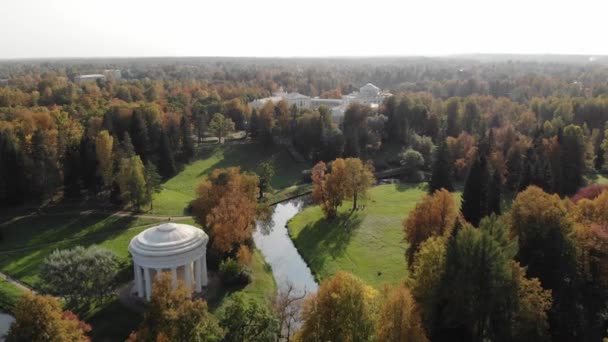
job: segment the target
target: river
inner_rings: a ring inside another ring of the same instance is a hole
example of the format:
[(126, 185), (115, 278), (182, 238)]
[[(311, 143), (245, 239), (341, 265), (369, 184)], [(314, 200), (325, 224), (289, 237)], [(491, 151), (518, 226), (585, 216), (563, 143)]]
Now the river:
[(0, 341), (4, 341), (4, 337), (8, 332), (9, 328), (11, 324), (14, 320), (13, 316), (10, 315), (1, 311), (0, 312)]
[(300, 255), (288, 234), (286, 225), (289, 220), (302, 210), (303, 204), (302, 200), (292, 200), (287, 202), (278, 204), (275, 206), (272, 218), (271, 229), (265, 232), (261, 224), (258, 223), (257, 228), (253, 236), (256, 246), (260, 250), (266, 261), (272, 268), (274, 277), (280, 290), (285, 288), (289, 282), (294, 285), (295, 291), (299, 294), (317, 292), (318, 286), (310, 269)]

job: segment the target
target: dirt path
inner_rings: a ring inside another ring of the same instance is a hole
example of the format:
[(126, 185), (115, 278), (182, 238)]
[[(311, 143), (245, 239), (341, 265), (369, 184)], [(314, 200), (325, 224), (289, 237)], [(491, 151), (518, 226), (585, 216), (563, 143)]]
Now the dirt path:
[(27, 285), (17, 280), (16, 280), (5, 274), (0, 272), (0, 280), (6, 281), (7, 282), (13, 285), (21, 290), (25, 292), (28, 292), (37, 293), (37, 292)]

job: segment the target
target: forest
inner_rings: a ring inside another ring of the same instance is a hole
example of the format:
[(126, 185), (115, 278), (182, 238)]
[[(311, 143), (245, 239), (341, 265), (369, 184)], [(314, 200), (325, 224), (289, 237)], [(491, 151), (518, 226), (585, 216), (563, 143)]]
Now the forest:
[[(163, 186), (205, 156), (203, 148), (252, 142), (261, 154), (286, 145), (305, 161), (296, 184), (310, 190), (312, 203), (319, 206), (319, 219), (333, 229), (341, 229), (338, 221), (371, 205), (367, 194), (381, 172), (397, 172), (401, 182), (421, 187), (425, 193), (410, 212), (401, 211), (404, 270), (401, 282), (374, 289), (357, 276), (340, 270), (322, 281), (318, 293), (311, 295), (295, 310), (275, 299), (272, 310), (236, 297), (217, 319), (207, 311), (207, 303), (183, 299), (182, 287), (172, 293), (167, 279), (158, 277), (154, 297), (138, 330), (130, 335), (130, 341), (174, 340), (235, 341), (429, 341), (602, 341), (608, 330), (608, 186), (603, 184), (608, 168), (608, 63), (603, 60), (542, 56), (459, 56), (440, 58), (298, 59), (180, 58), (0, 61), (0, 78), (8, 81), (0, 87), (0, 213), (8, 219), (19, 209), (77, 205), (150, 214)], [(229, 281), (241, 282), (256, 250), (251, 237), (257, 219), (267, 211), (275, 192), (271, 183), (279, 166), (261, 162), (254, 173), (228, 165), (215, 168), (203, 177), (183, 210), (210, 234), (212, 269), (233, 273)], [(281, 89), (324, 98), (339, 98), (370, 82), (393, 94), (377, 108), (353, 102), (337, 121), (328, 107), (303, 108), (281, 101), (254, 108), (249, 103)], [(29, 296), (17, 304), (16, 319), (28, 316), (27, 306), (46, 305), (61, 312), (53, 298)], [(75, 76), (119, 68), (123, 77), (75, 83)], [(79, 337), (92, 329), (73, 317), (62, 322)], [(177, 316), (189, 318), (188, 325), (180, 325), (163, 309), (173, 305)], [(27, 340), (27, 325), (12, 330), (15, 340)], [(250, 315), (266, 325), (235, 326)], [(296, 331), (285, 334), (286, 324), (297, 318)], [(83, 298), (62, 296), (81, 303)], [(47, 272), (55, 266), (47, 259)]]

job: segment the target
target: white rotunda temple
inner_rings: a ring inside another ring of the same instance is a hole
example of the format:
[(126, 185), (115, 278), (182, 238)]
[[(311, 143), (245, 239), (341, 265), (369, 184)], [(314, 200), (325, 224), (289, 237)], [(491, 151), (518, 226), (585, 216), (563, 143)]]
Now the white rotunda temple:
[(152, 284), (156, 275), (162, 272), (170, 272), (172, 276), (174, 287), (180, 279), (187, 288), (196, 292), (201, 292), (203, 286), (207, 286), (208, 282), (206, 259), (206, 248), (209, 238), (202, 229), (190, 225), (167, 222), (147, 229), (140, 233), (131, 240), (129, 247), (133, 260), (135, 280), (135, 289), (139, 297), (149, 300), (152, 293)]

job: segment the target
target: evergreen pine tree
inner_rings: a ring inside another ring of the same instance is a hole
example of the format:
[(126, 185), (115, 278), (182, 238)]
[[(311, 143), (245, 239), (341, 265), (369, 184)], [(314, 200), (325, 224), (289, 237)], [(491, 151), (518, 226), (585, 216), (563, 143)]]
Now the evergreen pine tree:
[(16, 144), (12, 135), (8, 131), (0, 132), (0, 206), (21, 204), (26, 194), (26, 176), (24, 168), (24, 155)]
[(149, 142), (147, 125), (145, 120), (143, 116), (139, 111), (135, 111), (132, 116), (131, 121), (129, 132), (130, 137), (132, 141), (133, 146), (136, 153), (144, 162), (148, 160), (148, 150)]
[(190, 123), (186, 115), (182, 115), (180, 123), (181, 142), (180, 147), (180, 161), (184, 163), (188, 163), (193, 157), (195, 152), (194, 148), (194, 144), (192, 138), (192, 134), (191, 130)]
[(480, 155), (474, 162), (469, 171), (462, 196), (461, 212), (466, 220), (475, 226), (477, 226), (481, 219), (489, 214), (489, 173), (487, 167), (487, 161), (484, 155)]
[(452, 165), (450, 161), (449, 152), (447, 146), (446, 140), (444, 138), (436, 149), (432, 166), (432, 172), (429, 184), (429, 193), (433, 193), (437, 190), (443, 188), (449, 191), (453, 191), (454, 190), (452, 182)]
[(167, 135), (163, 131), (161, 137), (158, 154), (159, 154), (159, 163), (158, 167), (159, 173), (165, 180), (171, 177), (176, 174), (177, 170), (175, 164), (174, 155), (169, 142)]
[(257, 110), (253, 109), (250, 120), (249, 125), (249, 132), (251, 136), (253, 139), (257, 138), (259, 133), (258, 128), (258, 117)]
[(489, 214), (494, 214), (499, 215), (501, 214), (501, 210), (500, 206), (501, 202), (501, 176), (499, 171), (495, 170), (492, 175), (489, 186), (489, 203), (488, 208), (489, 206)]
[(82, 164), (80, 146), (76, 145), (66, 147), (63, 165), (64, 166), (63, 171), (64, 195), (67, 197), (79, 197), (82, 186)]

